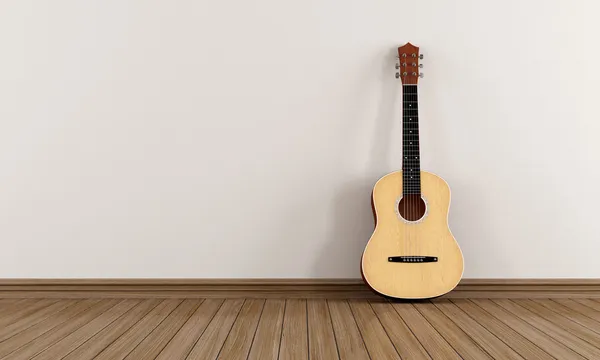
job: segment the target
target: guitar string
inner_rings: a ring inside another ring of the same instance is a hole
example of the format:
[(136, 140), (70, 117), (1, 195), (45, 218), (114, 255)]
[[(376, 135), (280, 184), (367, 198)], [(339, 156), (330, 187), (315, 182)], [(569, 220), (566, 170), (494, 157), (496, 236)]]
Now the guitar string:
[[(405, 157), (406, 135), (404, 130), (406, 126), (405, 125), (406, 120), (405, 115), (407, 112), (406, 106), (406, 102), (407, 94), (404, 86), (402, 86), (402, 148), (402, 154), (404, 158)], [(401, 201), (403, 205), (403, 212), (400, 214), (401, 218), (405, 218), (407, 215), (408, 205), (407, 207), (406, 188), (406, 184), (405, 180), (407, 163), (403, 157), (402, 169), (402, 192)], [(402, 255), (407, 255), (408, 247), (408, 243), (407, 239), (408, 235), (406, 225), (404, 231), (404, 238), (402, 239), (403, 251)], [(406, 81), (406, 76), (404, 76), (403, 83)]]
[[(405, 220), (410, 220), (411, 216), (410, 217), (411, 208), (409, 192), (408, 169), (410, 167), (409, 162), (408, 156), (404, 156), (407, 157), (403, 171), (403, 178), (404, 182), (403, 193), (405, 209), (404, 210), (404, 214)], [(402, 153), (407, 155), (408, 149), (408, 133), (405, 132), (408, 127), (407, 119), (403, 116), (403, 150), (407, 149)], [(403, 86), (403, 114), (409, 115), (410, 109), (409, 111), (408, 102), (410, 97), (408, 89)], [(407, 248), (405, 255), (409, 256), (411, 252), (410, 231), (408, 224), (405, 224), (405, 231), (404, 242)]]
[[(410, 151), (409, 140), (410, 138), (408, 130), (411, 127), (410, 118), (412, 114), (410, 101), (412, 100), (412, 86), (410, 87), (402, 87), (405, 92), (405, 98), (404, 105), (405, 109), (404, 113), (407, 115), (408, 119), (402, 119), (406, 122), (402, 129), (405, 133), (403, 139), (404, 143), (403, 148), (405, 152), (407, 160), (404, 174), (405, 186), (404, 192), (406, 197), (405, 202), (407, 205), (407, 211), (405, 211), (406, 220), (410, 221), (413, 217), (413, 208), (411, 192), (412, 187), (412, 183), (410, 179), (410, 173), (412, 166), (412, 160), (410, 157)], [(405, 224), (406, 232), (405, 241), (408, 246), (408, 257), (412, 254), (411, 230), (409, 224)]]
[[(416, 179), (415, 184), (416, 184), (415, 189), (417, 194), (413, 196), (414, 200), (414, 218), (416, 222), (420, 214), (420, 198), (421, 194), (420, 183), (420, 174), (416, 172), (420, 172), (420, 164), (419, 159), (416, 159), (414, 166), (413, 175)], [(415, 131), (418, 126), (418, 94), (417, 96), (418, 88), (416, 83), (414, 86), (414, 91), (413, 100), (415, 104), (414, 113), (414, 117)], [(418, 130), (416, 133), (413, 130), (413, 135), (410, 140), (415, 141), (415, 147), (417, 150), (415, 153), (418, 158), (419, 154)], [(415, 251), (412, 255), (418, 255), (421, 254)], [(418, 239), (414, 240), (416, 248), (418, 241)], [(411, 124), (411, 128), (413, 127)]]
[[(408, 171), (410, 167), (410, 157), (406, 164), (405, 172), (404, 177), (406, 180), (406, 187), (405, 192), (407, 208), (405, 215), (408, 221), (411, 217), (411, 208), (410, 195), (408, 195), (410, 191), (408, 177)], [(406, 223), (405, 227), (406, 231), (405, 241), (408, 247), (408, 251), (407, 256), (411, 256), (410, 255), (412, 251), (411, 247), (410, 234), (410, 228)], [(405, 100), (404, 104), (405, 108), (405, 113), (410, 116), (410, 110), (408, 106), (408, 102), (410, 98), (409, 88), (406, 88), (405, 95)], [(408, 154), (408, 133), (404, 133), (404, 144), (403, 148), (406, 148)], [(408, 122), (406, 124), (407, 126), (403, 126), (404, 129), (408, 128)], [(403, 86), (403, 90), (405, 89)]]
[[(408, 203), (408, 199), (406, 196), (407, 190), (406, 188), (407, 182), (405, 181), (406, 177), (406, 171), (408, 164), (406, 157), (406, 131), (405, 133), (406, 125), (406, 119), (405, 115), (408, 113), (408, 109), (406, 105), (407, 95), (406, 87), (402, 86), (402, 154), (405, 159), (402, 159), (402, 197), (400, 198), (402, 202), (404, 210), (400, 216), (407, 220), (409, 207)], [(404, 225), (403, 254), (405, 257), (410, 250), (410, 244), (408, 241), (408, 228), (405, 223)], [(405, 75), (403, 83), (406, 82), (406, 77)]]
[[(404, 214), (409, 222), (418, 221), (417, 217), (420, 215), (421, 196), (420, 181), (420, 166), (416, 168), (419, 163), (418, 155), (420, 147), (418, 140), (418, 102), (418, 86), (416, 84), (406, 89), (411, 91), (405, 91), (403, 85), (403, 122), (407, 121), (403, 127), (403, 131), (409, 131), (403, 135), (403, 150), (406, 149), (403, 173), (403, 179), (406, 179), (403, 190), (405, 198)], [(411, 237), (413, 229), (406, 226), (405, 235), (405, 241), (409, 251), (408, 256), (415, 256), (417, 244), (415, 239)], [(417, 147), (416, 154), (407, 154)], [(410, 156), (416, 155), (414, 161)], [(414, 102), (416, 108), (411, 108)], [(415, 140), (418, 142), (413, 144)], [(412, 138), (417, 136), (417, 139)]]
[(414, 100), (413, 87), (411, 86), (405, 88), (403, 85), (404, 100), (403, 105), (405, 117), (403, 115), (403, 130), (404, 134), (403, 139), (403, 150), (405, 149), (406, 160), (403, 174), (404, 174), (403, 178), (405, 181), (403, 195), (405, 198), (405, 209), (404, 213), (407, 221), (410, 222), (405, 225), (405, 236), (404, 240), (407, 245), (407, 256), (412, 256), (414, 252), (413, 248), (415, 245), (411, 236), (412, 230), (409, 225), (412, 220), (416, 217), (415, 202), (414, 196), (412, 194), (414, 186), (413, 176), (412, 172), (414, 163), (411, 157), (412, 139), (410, 129), (412, 129), (413, 125), (410, 118), (414, 118), (413, 110), (411, 107)]
[[(409, 155), (408, 171), (407, 176), (407, 183), (408, 187), (407, 192), (409, 208), (408, 214), (409, 220), (414, 219), (414, 196), (412, 195), (413, 179), (412, 173), (413, 167), (413, 162)], [(412, 142), (409, 140), (412, 140), (409, 129), (412, 128), (412, 124), (415, 118), (411, 118), (414, 119), (407, 122), (407, 151), (408, 153), (412, 152)], [(413, 96), (413, 89), (412, 85), (407, 93), (408, 116), (413, 116), (412, 102)], [(412, 235), (412, 228), (409, 223), (407, 227), (408, 231), (408, 236), (407, 240), (409, 244), (409, 249), (410, 251), (408, 255), (411, 256), (414, 254), (414, 246), (411, 235)]]
[[(405, 118), (406, 124), (405, 128), (406, 130), (405, 139), (404, 137), (405, 142), (404, 146), (406, 150), (407, 158), (408, 158), (405, 176), (407, 189), (405, 189), (407, 199), (408, 208), (407, 215), (409, 222), (412, 217), (412, 211), (411, 194), (410, 196), (411, 188), (410, 174), (411, 164), (410, 153), (408, 128), (410, 127), (410, 120), (406, 119)], [(405, 100), (406, 114), (410, 117), (412, 115), (409, 102), (411, 99), (411, 93), (412, 87), (406, 87), (406, 96)], [(410, 236), (410, 228), (408, 223), (406, 226), (407, 232), (407, 236), (405, 239), (408, 245), (409, 251), (408, 256), (412, 255), (412, 244)]]
[[(412, 158), (411, 161), (408, 175), (409, 193), (413, 192), (414, 182), (413, 180), (414, 176), (413, 174), (414, 162)], [(409, 205), (410, 219), (414, 220), (416, 216), (415, 205), (415, 196), (411, 194), (409, 197)], [(412, 153), (413, 147), (412, 139), (409, 128), (411, 128), (415, 120), (414, 116), (412, 121), (409, 121), (407, 129), (409, 131), (407, 135), (408, 145), (409, 152)], [(409, 256), (413, 256), (415, 253), (414, 249), (415, 245), (412, 236), (413, 231), (412, 227), (409, 227), (409, 236), (408, 240), (411, 247), (411, 251)], [(414, 109), (411, 109), (413, 98), (414, 87), (412, 85), (409, 94), (409, 115), (413, 116)]]

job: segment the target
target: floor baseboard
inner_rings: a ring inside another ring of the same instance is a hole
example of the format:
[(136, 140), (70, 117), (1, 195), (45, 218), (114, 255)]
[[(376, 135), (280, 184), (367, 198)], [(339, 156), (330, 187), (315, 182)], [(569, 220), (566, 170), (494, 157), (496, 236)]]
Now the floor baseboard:
[[(324, 298), (335, 299), (343, 298), (374, 299), (379, 297), (366, 286), (361, 279), (0, 279), (0, 298)], [(600, 298), (600, 279), (463, 279), (453, 291), (442, 297), (446, 298)]]

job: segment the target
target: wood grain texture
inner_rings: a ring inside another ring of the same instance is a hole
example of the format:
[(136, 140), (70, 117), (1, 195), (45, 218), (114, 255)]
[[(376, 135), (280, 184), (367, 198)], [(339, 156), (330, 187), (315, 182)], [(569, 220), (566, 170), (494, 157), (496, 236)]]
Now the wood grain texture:
[(226, 360), (236, 360), (247, 359), (257, 328), (260, 317), (261, 317), (265, 302), (264, 300), (251, 299), (246, 301), (239, 314), (217, 359)]
[(400, 359), (399, 355), (380, 322), (368, 302), (350, 301), (350, 307), (360, 330), (366, 347), (371, 358), (376, 359)]
[(88, 340), (81, 346), (67, 355), (61, 360), (87, 360), (92, 359), (109, 345), (116, 340), (136, 323), (142, 319), (146, 315), (161, 302), (157, 299), (148, 299), (142, 301), (137, 305), (125, 314)]
[(328, 304), (335, 336), (338, 345), (339, 355), (341, 360), (361, 360), (370, 358), (350, 307), (346, 300), (329, 300)]
[(585, 359), (583, 357), (563, 344), (555, 340), (547, 334), (523, 319), (488, 299), (474, 299), (472, 302), (508, 326), (512, 329), (528, 339), (547, 353), (558, 359)]
[(417, 311), (413, 304), (407, 303), (393, 303), (393, 307), (407, 325), (411, 331), (423, 346), (431, 357), (433, 359), (461, 359), (457, 352), (454, 349), (422, 315), (422, 314)]
[(598, 334), (600, 334), (600, 314), (585, 306), (568, 299), (560, 299), (556, 300), (544, 299), (534, 301), (561, 315), (572, 321), (573, 321), (593, 331)]
[(83, 326), (87, 324), (113, 307), (121, 301), (114, 299), (112, 300), (104, 300), (97, 303), (83, 312), (74, 317), (72, 321), (66, 321), (33, 340), (33, 341), (4, 357), (2, 360), (9, 360), (30, 359)]
[(196, 311), (179, 331), (161, 352), (156, 359), (158, 360), (183, 359), (187, 356), (196, 342), (203, 333), (210, 322), (223, 303), (223, 299), (207, 299), (200, 305)]
[(519, 300), (518, 304), (535, 313), (547, 321), (549, 321), (581, 339), (582, 339), (593, 345), (600, 344), (600, 335), (592, 330), (582, 325), (560, 313), (547, 308), (550, 307), (555, 308), (559, 305), (554, 302), (554, 306), (550, 305), (547, 307), (532, 300)]
[(165, 346), (188, 320), (200, 305), (203, 300), (191, 299), (187, 299), (182, 302), (175, 310), (168, 315), (166, 319), (159, 324), (134, 350), (124, 358), (128, 360), (144, 360), (155, 359)]
[[(48, 359), (77, 360), (104, 359), (218, 359), (353, 359), (459, 359), (459, 352), (463, 358), (532, 359), (596, 359), (600, 353), (600, 334), (593, 330), (600, 311), (586, 305), (584, 300), (552, 299), (540, 300), (440, 299), (416, 303), (391, 303), (387, 301), (343, 300), (300, 300), (212, 299), (158, 300), (117, 299), (107, 300), (92, 299), (78, 301), (60, 300), (18, 319), (19, 324), (26, 324), (29, 316), (35, 323), (0, 342), (0, 359)], [(47, 311), (53, 305), (57, 311), (40, 320), (40, 311)], [(29, 308), (35, 302), (21, 303)], [(62, 308), (55, 304), (64, 303)]]
[(325, 300), (307, 300), (308, 336), (309, 358), (314, 360), (323, 359), (338, 359), (339, 357), (331, 320), (328, 307)]
[[(550, 336), (584, 357), (591, 359), (600, 358), (600, 349), (581, 339), (562, 327), (544, 318), (535, 312), (531, 310), (522, 303), (528, 300), (519, 300), (518, 304), (509, 300), (503, 299), (495, 299), (494, 302)], [(557, 316), (552, 316), (553, 321), (557, 319)]]
[(191, 351), (187, 358), (190, 360), (195, 359), (199, 360), (216, 359), (219, 354), (238, 315), (245, 301), (238, 299), (226, 300), (213, 318), (209, 325)]
[(597, 311), (600, 311), (600, 302), (595, 301), (591, 299), (571, 299), (574, 301), (584, 305), (588, 307)]
[(520, 334), (503, 322), (470, 301), (465, 299), (452, 300), (452, 302), (478, 323), (505, 343), (526, 359), (552, 359), (551, 355), (545, 352), (526, 337)]
[(9, 326), (23, 318), (28, 318), (33, 314), (51, 305), (57, 301), (53, 299), (43, 299), (39, 300), (35, 300), (31, 302), (22, 304), (13, 308), (8, 312), (3, 315), (0, 319), (0, 329)]
[[(9, 315), (15, 311), (15, 310), (23, 308), (32, 304), (35, 304), (39, 299), (2, 299), (6, 301), (2, 307), (0, 307), (0, 318), (4, 318), (5, 316)], [(15, 300), (11, 302), (10, 300)]]
[(450, 319), (474, 341), (494, 359), (508, 359), (521, 360), (524, 358), (516, 352), (509, 346), (491, 332), (481, 325), (462, 310), (448, 300), (442, 300), (433, 302), (436, 307)]
[(133, 307), (139, 303), (139, 300), (128, 299), (120, 302), (102, 314), (67, 336), (55, 343), (33, 358), (36, 360), (46, 360), (61, 359), (74, 350), (107, 326), (127, 312)]
[(56, 313), (70, 306), (74, 305), (77, 301), (72, 300), (68, 301), (59, 301), (37, 311), (31, 314), (6, 325), (0, 331), (0, 342), (7, 339), (20, 332), (46, 319)]
[[(294, 298), (353, 299), (371, 299), (376, 300), (381, 298), (367, 287), (362, 279), (175, 279), (0, 279), (0, 298), (32, 298), (29, 300), (23, 299), (0, 306), (0, 318), (3, 311), (8, 311), (15, 306), (19, 306), (43, 298), (77, 299), (86, 298), (194, 298), (277, 298), (281, 299)], [(463, 279), (455, 289), (443, 297), (451, 298), (600, 298), (600, 279)]]
[(182, 300), (164, 300), (152, 310), (131, 328), (124, 333), (119, 339), (112, 343), (94, 358), (96, 360), (106, 360), (123, 359), (131, 352), (161, 323), (179, 306)]
[(279, 356), (280, 360), (297, 360), (308, 359), (308, 327), (307, 304), (307, 300), (289, 299), (286, 303), (283, 325)]
[(283, 320), (285, 309), (285, 300), (270, 299), (265, 302), (264, 307), (252, 345), (248, 358), (250, 360), (275, 360), (278, 358), (281, 340)]
[[(361, 263), (364, 280), (377, 292), (394, 298), (413, 299), (431, 298), (445, 294), (458, 285), (463, 273), (463, 260), (462, 253), (448, 226), (448, 211), (450, 203), (450, 189), (443, 179), (431, 173), (421, 171), (421, 194), (427, 200), (427, 215), (419, 223), (405, 223), (397, 214), (397, 199), (402, 196), (403, 173), (399, 171), (383, 176), (375, 185), (372, 196), (377, 218), (376, 227), (364, 251)], [(389, 256), (412, 256), (437, 256), (439, 261), (430, 263), (395, 263), (387, 261)]]
[(0, 342), (0, 359), (18, 349), (25, 346), (36, 338), (40, 338), (39, 341), (44, 341), (42, 336), (51, 331), (61, 331), (59, 326), (88, 310), (88, 309), (101, 301), (97, 299), (89, 299), (87, 300), (75, 301), (77, 303), (59, 312), (13, 336)]
[(441, 335), (445, 338), (447, 342), (451, 343), (453, 348), (458, 352), (463, 359), (491, 359), (491, 357), (483, 350), (463, 331), (431, 303), (418, 303), (413, 305)]
[(429, 359), (431, 358), (410, 329), (394, 309), (391, 304), (385, 301), (371, 301), (370, 303), (377, 317), (383, 326), (386, 332), (402, 359)]

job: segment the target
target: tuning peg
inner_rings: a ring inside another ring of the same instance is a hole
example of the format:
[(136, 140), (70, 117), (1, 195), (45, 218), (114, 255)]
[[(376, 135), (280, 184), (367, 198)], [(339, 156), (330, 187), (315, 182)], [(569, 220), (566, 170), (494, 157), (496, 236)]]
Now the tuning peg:
[(395, 68), (398, 69), (400, 68), (400, 65), (399, 64), (395, 64)]
[(423, 57), (423, 54), (420, 54), (419, 57), (419, 59), (423, 59), (424, 55)]
[(422, 78), (424, 77), (424, 75), (421, 71), (421, 73), (419, 73), (419, 77)]
[(400, 78), (400, 73), (397, 72), (395, 75), (395, 76), (397, 79)]
[(423, 68), (423, 64), (419, 64), (419, 68)]

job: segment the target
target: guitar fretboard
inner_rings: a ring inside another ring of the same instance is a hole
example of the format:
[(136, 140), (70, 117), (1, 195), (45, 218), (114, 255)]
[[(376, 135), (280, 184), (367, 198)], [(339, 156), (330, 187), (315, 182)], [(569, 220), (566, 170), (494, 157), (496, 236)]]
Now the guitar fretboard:
[(418, 116), (418, 100), (417, 85), (403, 85), (403, 158), (402, 162), (403, 178), (403, 194), (421, 194), (420, 167), (419, 135)]

